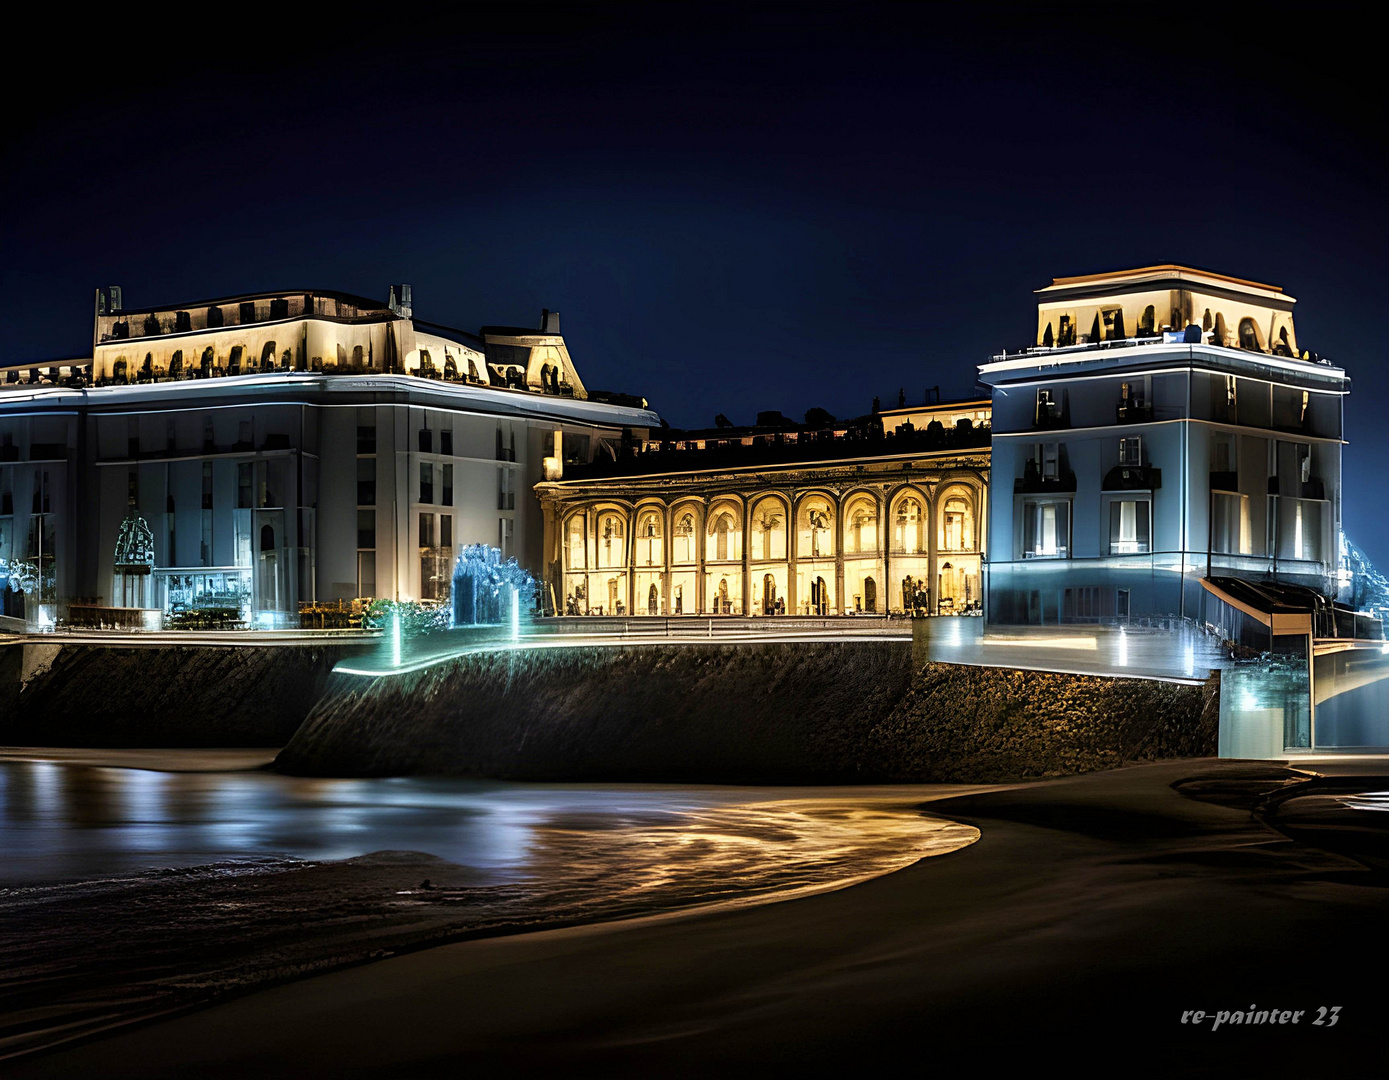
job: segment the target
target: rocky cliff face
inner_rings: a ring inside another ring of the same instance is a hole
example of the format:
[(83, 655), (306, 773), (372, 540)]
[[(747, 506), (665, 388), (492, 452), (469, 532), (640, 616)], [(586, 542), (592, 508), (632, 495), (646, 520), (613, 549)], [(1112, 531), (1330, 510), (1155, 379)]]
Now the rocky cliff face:
[(347, 653), (343, 647), (227, 646), (110, 648), (92, 645), (12, 645), (0, 654), (0, 744), (111, 747), (283, 746), (327, 689), (333, 665)]
[(931, 664), (914, 672), (907, 643), (841, 642), (836, 643), (724, 644), (547, 650), (469, 656), (425, 671), (353, 684), (342, 683), (319, 703), (276, 761), (283, 771), (312, 775), (456, 774), (532, 780), (679, 780), (709, 782), (997, 781), (1090, 771), (1138, 760), (1216, 753), (1215, 697), (1201, 687)]

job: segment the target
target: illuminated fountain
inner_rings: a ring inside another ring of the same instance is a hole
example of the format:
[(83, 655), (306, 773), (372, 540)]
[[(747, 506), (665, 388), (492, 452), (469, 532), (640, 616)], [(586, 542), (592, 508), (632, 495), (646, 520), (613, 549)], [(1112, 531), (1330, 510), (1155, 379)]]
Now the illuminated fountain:
[(509, 624), (514, 633), (518, 633), (522, 609), (531, 607), (536, 585), (530, 574), (518, 565), (514, 558), (503, 562), (498, 548), (480, 544), (463, 547), (453, 569), (451, 600), (452, 625), (456, 627), (482, 625)]

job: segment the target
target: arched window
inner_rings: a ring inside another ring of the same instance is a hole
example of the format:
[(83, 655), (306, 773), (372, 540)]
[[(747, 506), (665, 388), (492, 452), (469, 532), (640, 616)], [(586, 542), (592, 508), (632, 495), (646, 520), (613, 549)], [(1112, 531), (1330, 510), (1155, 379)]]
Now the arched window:
[(614, 568), (626, 566), (625, 545), (625, 524), (622, 516), (617, 513), (609, 511), (600, 514), (598, 520), (598, 564), (600, 568)]
[(636, 561), (638, 566), (659, 566), (664, 564), (664, 555), (662, 539), (662, 523), (661, 514), (653, 509), (640, 512), (637, 523), (636, 541)]
[(775, 497), (765, 497), (755, 505), (752, 512), (752, 544), (751, 557), (755, 560), (785, 559), (787, 555), (787, 526), (785, 504)]
[(243, 350), (242, 345), (236, 345), (231, 348), (228, 360), (228, 369), (230, 374), (235, 375), (240, 375)]
[(1229, 337), (1227, 327), (1222, 313), (1217, 313), (1215, 317), (1213, 333), (1214, 333), (1214, 344), (1221, 346), (1228, 345)]
[(877, 599), (877, 587), (874, 578), (870, 577), (866, 577), (863, 582), (864, 594), (864, 610), (868, 613), (876, 613)]
[(268, 372), (273, 370), (275, 365), (276, 341), (269, 341), (264, 344), (261, 355), (260, 367), (263, 372)]
[(576, 513), (569, 518), (566, 530), (566, 570), (582, 570), (586, 568), (585, 519), (583, 513)]
[(828, 500), (820, 496), (811, 496), (802, 501), (797, 517), (798, 545), (797, 550), (798, 558), (832, 557), (834, 553), (834, 510)]
[(677, 510), (673, 530), (673, 562), (681, 564), (695, 563), (697, 559), (695, 527), (695, 514), (689, 510)]
[(214, 366), (214, 351), (212, 346), (207, 346), (203, 352), (200, 361), (200, 370), (201, 376), (205, 378), (210, 376)]
[(1263, 351), (1256, 325), (1253, 319), (1247, 317), (1241, 319), (1238, 327), (1239, 347), (1251, 351)]
[(262, 553), (273, 552), (275, 549), (275, 535), (273, 527), (268, 524), (262, 526), (260, 537), (260, 549)]
[(968, 551), (974, 549), (974, 515), (969, 501), (961, 495), (953, 495), (945, 500), (941, 515), (939, 543), (942, 551)]
[(741, 559), (741, 529), (738, 517), (740, 512), (725, 505), (715, 507), (710, 513), (706, 546), (706, 559), (724, 561)]
[(915, 496), (904, 496), (896, 502), (893, 515), (893, 552), (913, 554), (926, 552), (926, 537), (923, 525), (923, 513), (922, 504)]
[(877, 503), (873, 498), (863, 495), (853, 497), (846, 510), (844, 548), (846, 554), (862, 554), (875, 553), (878, 547), (877, 528)]
[(1154, 305), (1148, 305), (1144, 310), (1140, 318), (1138, 330), (1140, 336), (1154, 336), (1156, 332), (1156, 315)]

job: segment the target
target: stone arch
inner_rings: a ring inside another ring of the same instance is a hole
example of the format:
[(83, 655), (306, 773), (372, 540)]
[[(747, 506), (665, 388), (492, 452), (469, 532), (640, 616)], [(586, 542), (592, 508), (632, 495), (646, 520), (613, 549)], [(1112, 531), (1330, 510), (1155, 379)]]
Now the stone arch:
[(978, 547), (980, 509), (977, 489), (972, 485), (959, 481), (953, 481), (943, 485), (936, 493), (938, 544), (938, 550), (942, 552), (974, 552)]
[(275, 534), (274, 527), (268, 523), (263, 525), (260, 531), (260, 550), (262, 554), (273, 552), (275, 551)]
[(275, 365), (276, 342), (272, 340), (265, 342), (261, 352), (260, 367), (262, 372), (268, 372), (273, 370)]
[(1252, 351), (1266, 351), (1264, 337), (1256, 321), (1248, 316), (1240, 319), (1238, 326), (1238, 344), (1240, 348)]
[(742, 559), (743, 529), (743, 506), (740, 500), (726, 495), (713, 500), (706, 512), (705, 527), (706, 559), (716, 561), (735, 561)]
[(699, 560), (699, 542), (704, 520), (703, 506), (697, 499), (687, 499), (673, 505), (671, 509), (671, 565), (695, 565)]
[(238, 344), (231, 347), (228, 357), (227, 369), (229, 374), (238, 376), (241, 372), (241, 366), (244, 347)]
[(640, 568), (647, 567), (658, 568), (665, 566), (665, 525), (667, 506), (659, 500), (638, 502), (635, 512), (635, 524), (632, 541), (634, 550), (634, 565)]
[(786, 560), (789, 551), (788, 540), (790, 516), (790, 503), (786, 496), (779, 492), (761, 492), (749, 497), (750, 513), (750, 533), (749, 538), (751, 558), (756, 561)]
[(586, 512), (582, 507), (572, 511), (564, 517), (562, 526), (563, 544), (563, 564), (566, 572), (587, 570), (587, 539)]
[(797, 498), (795, 519), (797, 536), (796, 559), (830, 558), (834, 556), (838, 539), (839, 499), (831, 492), (820, 488), (801, 493)]
[(929, 549), (928, 524), (930, 520), (931, 501), (922, 489), (912, 484), (899, 486), (892, 494), (889, 504), (888, 523), (891, 551), (896, 554), (925, 555)]
[(882, 532), (880, 519), (880, 501), (877, 493), (868, 489), (854, 489), (842, 496), (841, 546), (845, 555), (876, 554), (879, 549)]

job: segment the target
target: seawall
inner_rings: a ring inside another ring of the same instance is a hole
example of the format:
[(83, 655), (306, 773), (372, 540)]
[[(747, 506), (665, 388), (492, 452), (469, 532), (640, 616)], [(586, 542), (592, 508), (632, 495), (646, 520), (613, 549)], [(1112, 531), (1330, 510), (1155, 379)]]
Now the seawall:
[(278, 769), (304, 775), (385, 775), (430, 773), (531, 780), (653, 780), (713, 782), (998, 781), (1082, 772), (1144, 760), (1215, 753), (1218, 710), (1213, 687), (932, 664), (913, 665), (910, 644), (902, 642), (785, 643), (652, 645), (503, 652), (466, 656), (414, 673), (369, 680), (337, 679), (276, 760)]
[(347, 645), (297, 646), (276, 645), (111, 647), (87, 644), (14, 644), (0, 648), (0, 745), (139, 747), (283, 746), (329, 688), (333, 664), (356, 651)]

